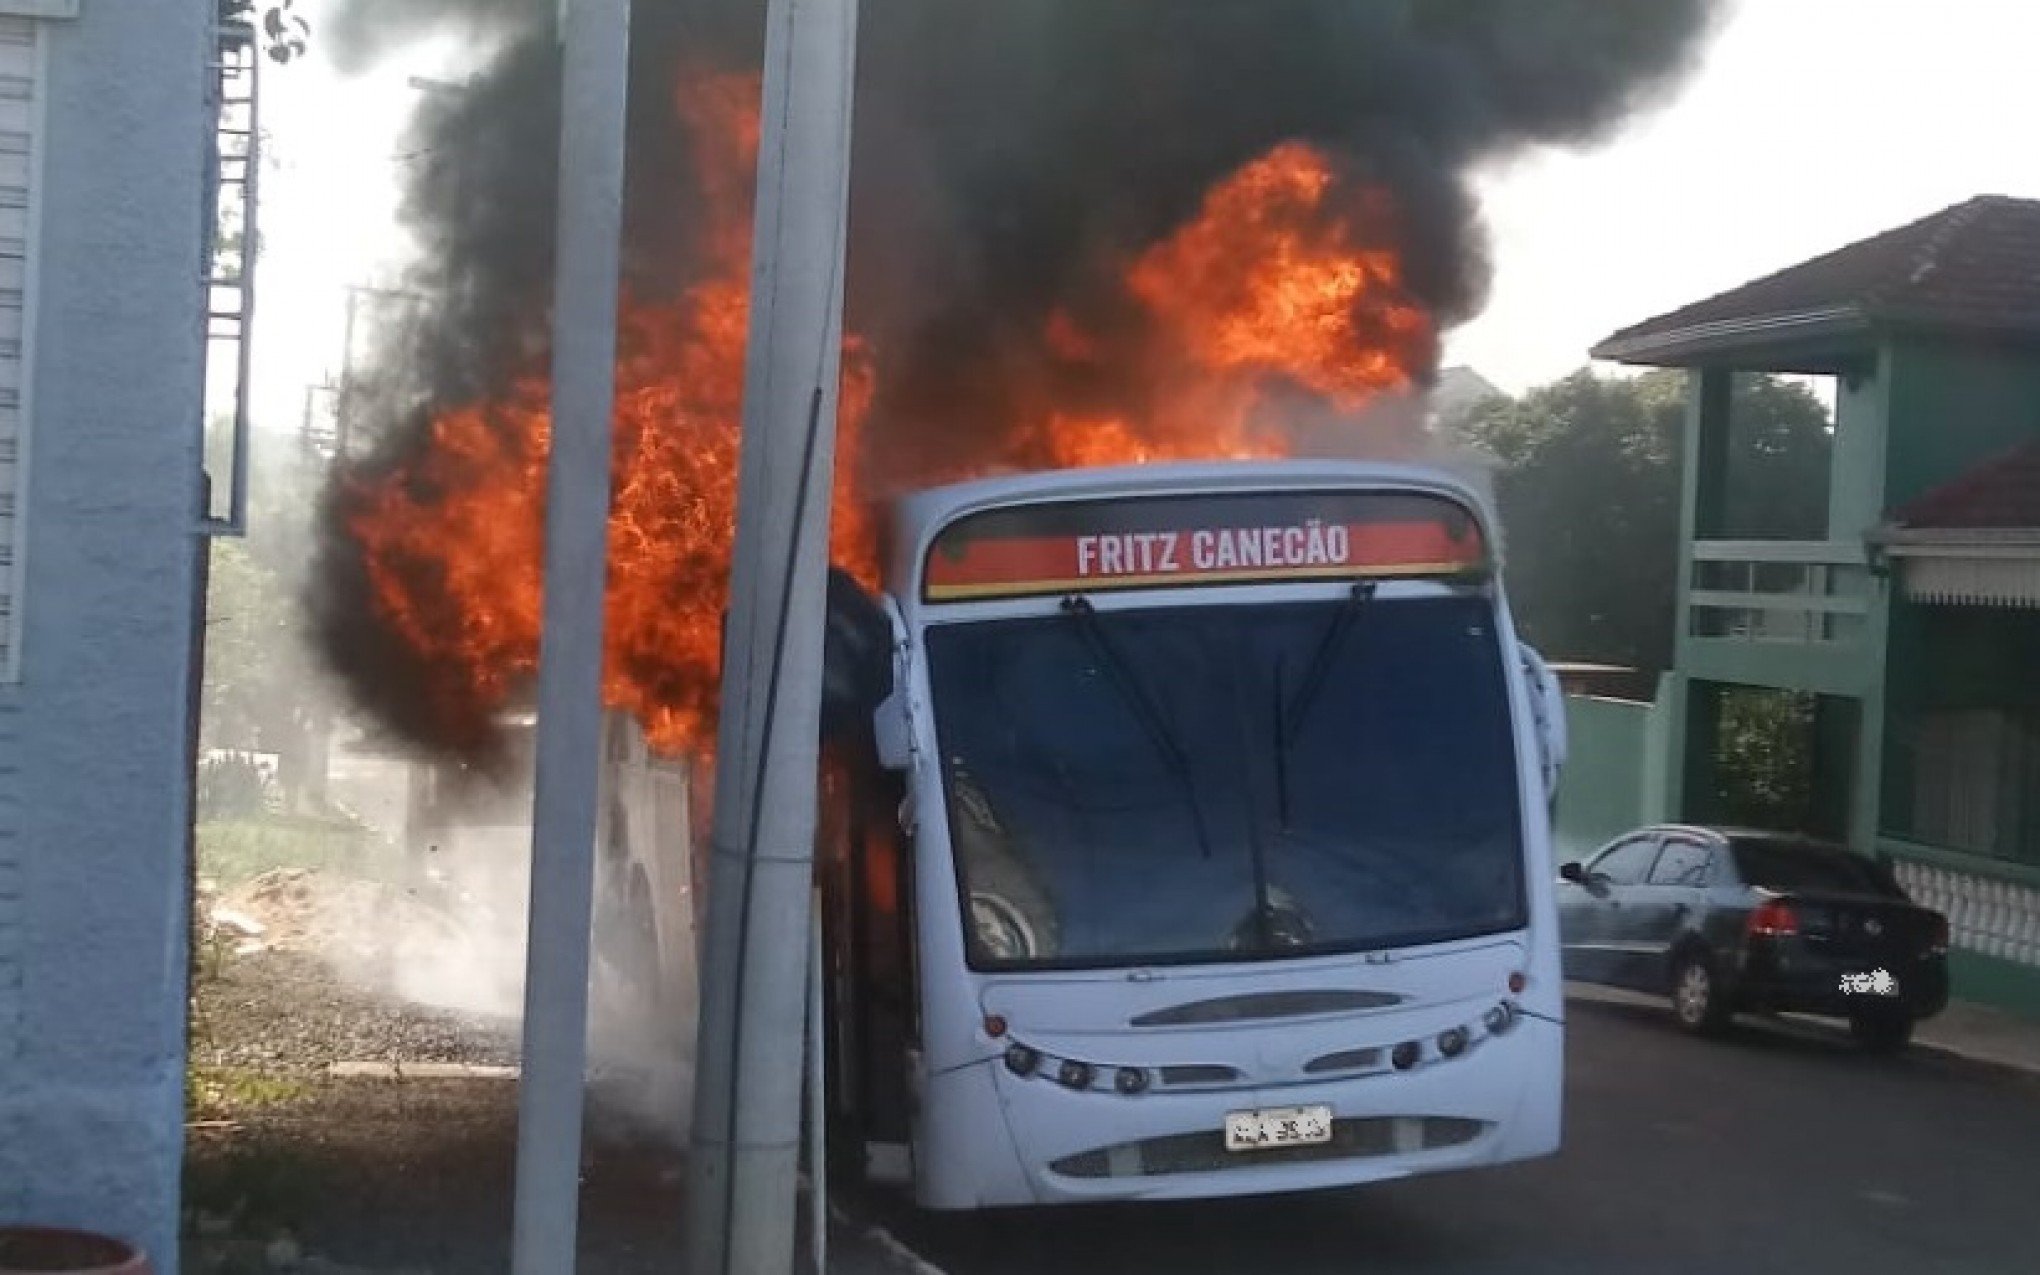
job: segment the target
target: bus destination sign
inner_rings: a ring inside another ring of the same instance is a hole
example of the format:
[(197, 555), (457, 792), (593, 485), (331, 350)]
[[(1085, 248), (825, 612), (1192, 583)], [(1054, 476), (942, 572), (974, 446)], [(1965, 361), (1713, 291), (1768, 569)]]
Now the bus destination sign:
[(944, 528), (932, 544), (923, 571), (923, 600), (945, 602), (1125, 588), (1462, 575), (1487, 571), (1490, 559), (1477, 523), (1464, 507), (1446, 497), (1426, 493), (1351, 490), (1127, 498), (1018, 506), (967, 516)]

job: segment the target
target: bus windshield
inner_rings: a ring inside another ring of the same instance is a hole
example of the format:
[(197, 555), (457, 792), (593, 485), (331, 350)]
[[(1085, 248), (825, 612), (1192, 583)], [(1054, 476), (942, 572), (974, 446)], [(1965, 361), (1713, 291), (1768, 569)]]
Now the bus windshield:
[(1059, 616), (945, 624), (927, 631), (931, 686), (972, 968), (1075, 967), (1266, 958), (1397, 946), (1520, 928), (1525, 916), (1520, 810), (1505, 675), (1491, 601), (1474, 590), (1397, 600), (1092, 611), (1078, 599)]

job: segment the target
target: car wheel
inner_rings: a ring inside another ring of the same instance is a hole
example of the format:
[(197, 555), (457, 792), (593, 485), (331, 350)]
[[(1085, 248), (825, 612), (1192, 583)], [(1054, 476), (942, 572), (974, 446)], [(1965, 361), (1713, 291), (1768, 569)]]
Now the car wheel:
[(1679, 959), (1673, 973), (1671, 999), (1676, 1018), (1682, 1028), (1695, 1034), (1712, 1034), (1725, 1025), (1731, 1014), (1709, 963), (1698, 953), (1689, 953)]
[(1914, 1021), (1912, 1014), (1902, 1010), (1867, 1010), (1851, 1015), (1850, 1025), (1852, 1034), (1865, 1051), (1878, 1054), (1894, 1054), (1908, 1046), (1913, 1031)]

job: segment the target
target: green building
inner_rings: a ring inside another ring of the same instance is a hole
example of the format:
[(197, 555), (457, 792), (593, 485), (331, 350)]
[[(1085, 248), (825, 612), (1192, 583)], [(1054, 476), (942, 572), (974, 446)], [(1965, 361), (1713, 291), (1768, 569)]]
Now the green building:
[[(1605, 701), (1578, 701), (1574, 724), (1591, 767), (1598, 733), (1633, 731), (1601, 753), (1633, 759), (1634, 781), (1617, 793), (1578, 793), (1575, 801), (1604, 815), (1715, 820), (1725, 817), (1717, 772), (1725, 704), (1783, 703), (1802, 734), (1803, 827), (1889, 859), (1914, 897), (1950, 915), (1957, 995), (2040, 1014), (2040, 202), (1984, 196), (1614, 333), (1592, 350), (1597, 359), (1689, 370), (1676, 660), (1642, 726)], [(1735, 455), (1748, 450), (1731, 409), (1734, 377), (1755, 372), (1831, 378), (1835, 416), (1825, 538), (1806, 542), (1751, 538), (1734, 523)]]

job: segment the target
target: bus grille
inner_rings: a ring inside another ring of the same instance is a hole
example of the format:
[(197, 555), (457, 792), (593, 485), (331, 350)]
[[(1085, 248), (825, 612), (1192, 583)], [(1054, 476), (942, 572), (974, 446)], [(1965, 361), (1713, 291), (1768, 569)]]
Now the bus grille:
[(1052, 1171), (1067, 1178), (1088, 1179), (1163, 1176), (1382, 1156), (1457, 1147), (1473, 1141), (1491, 1127), (1488, 1122), (1454, 1117), (1376, 1117), (1336, 1120), (1328, 1143), (1248, 1152), (1229, 1152), (1222, 1131), (1203, 1131), (1159, 1137), (1095, 1149), (1059, 1159), (1050, 1165)]
[(1386, 1008), (1401, 1004), (1406, 998), (1400, 994), (1341, 988), (1265, 992), (1233, 995), (1167, 1007), (1136, 1016), (1130, 1022), (1136, 1027), (1198, 1025), (1286, 1017), (1320, 1015)]
[(1159, 1070), (1162, 1082), (1170, 1086), (1189, 1086), (1227, 1084), (1240, 1080), (1240, 1073), (1235, 1067), (1219, 1064), (1178, 1064), (1162, 1066)]
[(1310, 1061), (1304, 1068), (1305, 1073), (1314, 1075), (1333, 1072), (1365, 1070), (1377, 1067), (1380, 1063), (1383, 1051), (1377, 1048), (1360, 1048), (1323, 1055)]

